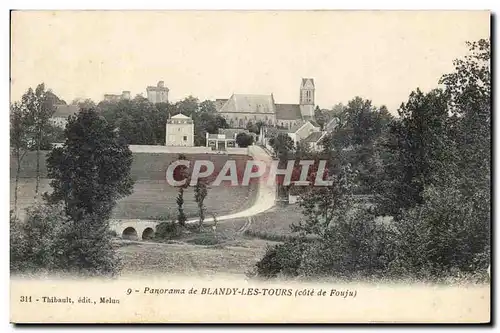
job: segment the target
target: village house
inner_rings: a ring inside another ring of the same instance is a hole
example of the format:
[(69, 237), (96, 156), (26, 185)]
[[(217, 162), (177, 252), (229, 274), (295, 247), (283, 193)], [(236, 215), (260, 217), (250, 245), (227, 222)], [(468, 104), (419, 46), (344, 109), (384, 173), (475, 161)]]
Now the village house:
[(165, 146), (181, 146), (190, 147), (194, 146), (194, 123), (191, 117), (186, 116), (182, 114), (178, 114), (171, 117), (167, 120), (166, 127), (166, 133)]

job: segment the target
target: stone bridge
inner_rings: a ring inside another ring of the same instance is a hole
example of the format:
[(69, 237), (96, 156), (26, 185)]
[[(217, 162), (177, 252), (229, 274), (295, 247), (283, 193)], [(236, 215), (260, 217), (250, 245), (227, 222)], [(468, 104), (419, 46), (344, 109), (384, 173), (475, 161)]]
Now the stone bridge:
[(110, 220), (110, 229), (115, 232), (116, 232), (117, 236), (124, 238), (122, 239), (137, 240), (144, 240), (151, 239), (154, 235), (155, 229), (157, 224), (162, 221), (149, 220), (131, 219), (125, 219), (123, 220)]

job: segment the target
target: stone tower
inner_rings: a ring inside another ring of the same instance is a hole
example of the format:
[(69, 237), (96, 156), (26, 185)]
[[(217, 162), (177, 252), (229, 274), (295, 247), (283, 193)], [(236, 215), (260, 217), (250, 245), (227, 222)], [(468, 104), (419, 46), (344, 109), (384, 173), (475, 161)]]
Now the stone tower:
[(315, 90), (314, 79), (310, 78), (303, 78), (301, 82), (300, 91), (300, 109), (302, 117), (306, 120), (310, 119), (314, 117), (315, 95)]

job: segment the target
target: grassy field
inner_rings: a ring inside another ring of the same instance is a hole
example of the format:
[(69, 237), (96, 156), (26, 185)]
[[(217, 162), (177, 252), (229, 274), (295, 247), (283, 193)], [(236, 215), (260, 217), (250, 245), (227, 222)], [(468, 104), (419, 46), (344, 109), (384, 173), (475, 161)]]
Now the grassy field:
[[(133, 193), (129, 196), (120, 200), (114, 211), (114, 218), (142, 218), (146, 219), (171, 216), (177, 215), (176, 204), (177, 189), (166, 183), (165, 178), (165, 170), (171, 162), (177, 159), (177, 154), (134, 153), (134, 158), (131, 173), (135, 183)], [(245, 209), (252, 205), (255, 200), (256, 192), (256, 185), (230, 187), (221, 185), (221, 186), (210, 188), (205, 203), (208, 215), (213, 213), (220, 215)], [(36, 156), (34, 152), (30, 152), (24, 159), (21, 165), (20, 179), (18, 195), (18, 204), (21, 209), (32, 205), (35, 187), (35, 174)], [(238, 170), (242, 170), (243, 166), (250, 157), (245, 156), (229, 155), (192, 154), (185, 157), (192, 161), (201, 159), (210, 160), (214, 163), (216, 172), (220, 170), (228, 158), (236, 161)], [(184, 194), (186, 215), (191, 216), (197, 216), (197, 207), (194, 198), (194, 191), (190, 188)], [(51, 191), (45, 163), (46, 152), (42, 152), (41, 165), (41, 180), (40, 189), (42, 193)], [(11, 159), (11, 180), (10, 184), (11, 190), (10, 200), (12, 205), (14, 197), (14, 181), (16, 166), (15, 160)]]
[(247, 219), (243, 218), (229, 221), (219, 224), (214, 234), (210, 224), (206, 225), (203, 231), (184, 234), (179, 239), (166, 242), (140, 242), (126, 241), (117, 239), (118, 253), (121, 257), (124, 266), (121, 274), (125, 275), (186, 274), (190, 276), (202, 276), (220, 274), (243, 275), (252, 269), (265, 252), (266, 246), (275, 243), (259, 239), (249, 239), (242, 236), (248, 221)]
[(301, 208), (296, 204), (281, 207), (283, 206), (275, 206), (270, 210), (260, 214), (255, 215), (252, 219), (252, 223), (247, 230), (247, 235), (262, 238), (267, 238), (271, 239), (275, 236), (292, 235), (291, 226), (293, 224), (298, 224), (304, 217), (301, 212)]
[(244, 243), (223, 246), (219, 245), (207, 246), (182, 243), (171, 244), (159, 243), (132, 243), (120, 247), (118, 251), (124, 264), (122, 271), (122, 275), (145, 275), (170, 274), (189, 275), (190, 277), (220, 274), (230, 274), (243, 275), (254, 267), (256, 262), (261, 259), (265, 251), (265, 241), (261, 240), (249, 240)]

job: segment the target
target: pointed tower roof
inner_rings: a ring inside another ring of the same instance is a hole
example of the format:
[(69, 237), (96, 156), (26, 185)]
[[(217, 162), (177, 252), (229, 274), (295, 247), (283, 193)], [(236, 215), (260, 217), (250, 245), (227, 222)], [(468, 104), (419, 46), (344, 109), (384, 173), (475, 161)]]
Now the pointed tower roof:
[(314, 79), (312, 78), (302, 78), (301, 87), (302, 88), (313, 88), (315, 87), (314, 83)]

